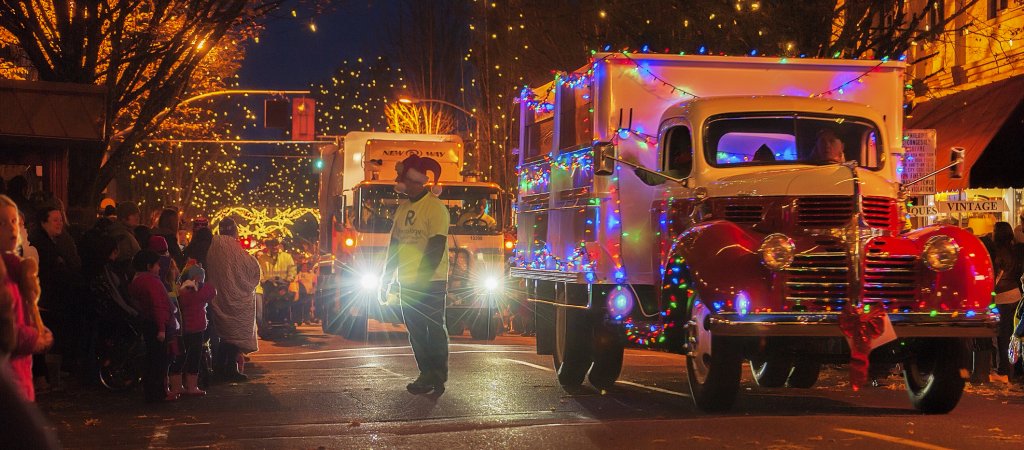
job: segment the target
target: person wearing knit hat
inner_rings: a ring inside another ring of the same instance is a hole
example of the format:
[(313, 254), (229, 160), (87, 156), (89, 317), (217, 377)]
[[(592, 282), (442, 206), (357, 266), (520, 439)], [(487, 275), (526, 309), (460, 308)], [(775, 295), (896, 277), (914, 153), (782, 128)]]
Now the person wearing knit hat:
[(192, 229), (193, 233), (197, 232), (200, 229), (209, 228), (209, 219), (204, 216), (198, 216), (193, 219), (192, 225)]
[(445, 322), (445, 301), (449, 261), (447, 245), (450, 218), (448, 209), (435, 193), (428, 191), (425, 185), (428, 181), (427, 172), (432, 172), (435, 189), (441, 174), (440, 164), (433, 159), (411, 155), (396, 165), (396, 191), (408, 195), (396, 209), (382, 286), (386, 287), (381, 294), (385, 296), (393, 281), (397, 281), (400, 289), (401, 307), (415, 359), (420, 373), (416, 380), (406, 386), (412, 394), (442, 393), (448, 377), (448, 338)]
[(174, 284), (179, 275), (179, 270), (175, 262), (169, 252), (169, 247), (165, 237), (154, 235), (149, 238), (147, 249), (161, 256), (159, 261), (160, 269), (159, 275), (169, 293), (174, 291)]
[(168, 245), (166, 240), (161, 236), (151, 236), (147, 245), (147, 249), (161, 255), (168, 251)]
[(435, 196), (440, 195), (440, 188), (438, 184), (441, 172), (441, 165), (435, 160), (428, 157), (421, 157), (417, 155), (411, 155), (396, 164), (396, 170), (397, 176), (395, 190), (400, 193), (407, 193), (408, 187), (408, 183), (412, 182), (424, 185), (430, 181), (426, 172), (433, 172), (433, 187), (431, 191)]

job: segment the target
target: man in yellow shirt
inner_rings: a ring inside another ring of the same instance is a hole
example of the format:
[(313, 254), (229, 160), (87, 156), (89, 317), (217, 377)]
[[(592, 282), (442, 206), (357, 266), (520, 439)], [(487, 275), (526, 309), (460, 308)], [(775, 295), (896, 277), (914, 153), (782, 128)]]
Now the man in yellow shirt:
[(395, 279), (400, 288), (401, 306), (411, 345), (420, 373), (418, 378), (406, 387), (412, 394), (442, 393), (448, 375), (448, 337), (445, 322), (445, 299), (447, 288), (448, 262), (447, 236), (450, 223), (449, 211), (442, 201), (426, 188), (427, 172), (434, 172), (435, 187), (442, 171), (439, 163), (432, 159), (413, 155), (396, 164), (396, 191), (408, 195), (396, 209), (383, 281), (386, 287)]

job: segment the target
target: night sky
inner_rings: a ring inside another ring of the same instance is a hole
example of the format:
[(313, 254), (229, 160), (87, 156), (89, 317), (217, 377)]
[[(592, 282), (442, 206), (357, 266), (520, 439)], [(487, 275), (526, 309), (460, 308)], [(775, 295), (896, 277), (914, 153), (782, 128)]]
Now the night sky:
[[(376, 57), (386, 50), (385, 23), (390, 2), (375, 2), (363, 0), (343, 2), (324, 15), (312, 18), (317, 28), (316, 33), (310, 30), (308, 19), (287, 17), (269, 20), (257, 43), (251, 43), (239, 74), (241, 87), (255, 89), (306, 89), (312, 83), (328, 78), (343, 59)], [(290, 8), (286, 5), (280, 13), (289, 14)], [(309, 13), (299, 12), (300, 17), (308, 17)]]
[[(282, 17), (269, 19), (259, 37), (259, 43), (250, 43), (239, 74), (239, 89), (266, 89), (297, 90), (310, 89), (311, 85), (330, 78), (343, 60), (376, 57), (386, 51), (387, 42), (385, 34), (388, 11), (395, 6), (393, 1), (376, 2), (367, 0), (344, 1), (329, 7), (329, 11), (311, 19), (317, 25), (314, 33), (310, 28), (309, 12), (298, 11), (298, 18), (291, 17), (290, 12), (293, 5), (287, 4), (275, 14)], [(271, 96), (251, 96), (240, 100), (257, 114), (256, 126), (241, 132), (242, 139), (287, 140), (289, 136), (283, 130), (263, 128), (263, 102)], [(291, 155), (312, 153), (313, 149), (309, 146), (251, 144), (242, 146), (242, 155)], [(240, 160), (251, 167), (256, 166), (262, 168), (251, 175), (242, 189), (253, 190), (275, 175), (265, 169), (271, 161), (265, 158), (243, 156)], [(302, 174), (313, 160), (277, 160), (284, 165), (296, 164)], [(317, 176), (315, 171), (308, 169), (308, 176)]]

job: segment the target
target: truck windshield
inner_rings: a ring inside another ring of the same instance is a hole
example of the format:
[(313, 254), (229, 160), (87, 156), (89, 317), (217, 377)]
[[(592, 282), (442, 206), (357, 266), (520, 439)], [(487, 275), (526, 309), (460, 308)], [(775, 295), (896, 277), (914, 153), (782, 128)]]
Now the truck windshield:
[(876, 126), (868, 120), (852, 117), (802, 115), (774, 116), (715, 116), (707, 121), (705, 131), (705, 158), (714, 167), (806, 164), (820, 165), (856, 161), (861, 168), (880, 169), (884, 160), (882, 146)]
[[(498, 214), (499, 189), (491, 186), (472, 186), (444, 185), (440, 198), (449, 209), (451, 225), (449, 232), (453, 234), (474, 235), (499, 234), (501, 218)], [(374, 233), (390, 233), (393, 223), (394, 213), (399, 203), (405, 196), (395, 192), (393, 184), (362, 185), (356, 189), (353, 225), (361, 232)]]

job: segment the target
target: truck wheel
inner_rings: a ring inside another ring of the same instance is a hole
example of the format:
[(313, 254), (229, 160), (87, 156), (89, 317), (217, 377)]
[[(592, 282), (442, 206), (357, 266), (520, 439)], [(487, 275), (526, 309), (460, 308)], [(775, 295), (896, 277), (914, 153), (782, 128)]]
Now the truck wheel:
[(593, 362), (588, 377), (591, 384), (596, 388), (607, 390), (613, 386), (620, 375), (623, 363), (624, 345), (621, 333), (613, 327), (607, 326), (595, 326), (593, 335), (592, 356)]
[(446, 328), (449, 336), (463, 336), (465, 329), (465, 323), (461, 320), (446, 320)]
[(686, 358), (688, 379), (692, 398), (699, 409), (708, 412), (722, 411), (730, 409), (734, 403), (738, 392), (742, 366), (742, 356), (738, 344), (733, 340), (719, 336), (713, 336), (707, 326), (707, 319), (710, 313), (707, 307), (695, 297), (691, 306), (690, 321), (687, 326), (689, 353)]
[(952, 410), (958, 403), (964, 390), (965, 382), (960, 373), (959, 358), (962, 343), (956, 339), (929, 339), (918, 348), (905, 365), (904, 374), (908, 393), (913, 406), (920, 411), (929, 414), (944, 414)]
[(341, 324), (343, 336), (344, 337), (349, 340), (360, 341), (366, 340), (368, 333), (367, 329), (368, 319), (366, 315), (356, 315), (354, 316), (342, 316), (343, 323)]
[(555, 328), (555, 351), (553, 355), (553, 362), (559, 383), (566, 388), (573, 388), (581, 385), (592, 363), (590, 351), (590, 334), (587, 329), (586, 318), (582, 311), (571, 310), (565, 307), (556, 307)]
[(790, 374), (792, 367), (792, 362), (787, 358), (771, 357), (765, 358), (750, 359), (750, 367), (752, 375), (759, 387), (776, 388), (784, 386)]
[(797, 361), (793, 366), (788, 378), (786, 385), (791, 388), (809, 389), (814, 386), (819, 376), (821, 367), (820, 363), (809, 361)]
[(364, 341), (367, 337), (367, 324), (369, 312), (366, 306), (359, 303), (358, 298), (347, 298), (343, 297), (339, 299), (339, 311), (334, 318), (336, 322), (333, 326), (338, 330), (338, 334), (346, 339), (356, 341)]
[[(472, 315), (473, 319), (472, 323), (469, 328), (472, 338), (478, 340), (494, 340), (500, 327), (500, 318), (498, 318), (490, 312), (493, 311), (489, 308), (480, 310)], [(496, 318), (499, 324), (494, 323)]]

